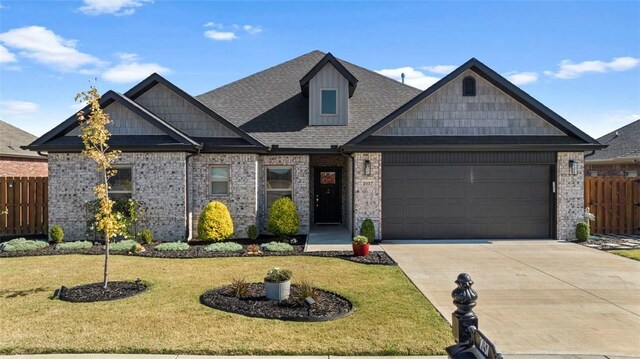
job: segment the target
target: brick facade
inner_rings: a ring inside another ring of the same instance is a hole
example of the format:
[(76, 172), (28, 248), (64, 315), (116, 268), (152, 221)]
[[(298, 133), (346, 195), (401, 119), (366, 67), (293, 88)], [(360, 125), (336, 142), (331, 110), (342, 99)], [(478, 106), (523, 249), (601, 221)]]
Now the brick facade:
[[(381, 231), (382, 201), (382, 153), (353, 153), (355, 170), (354, 177), (354, 182), (355, 188), (353, 208), (354, 216), (354, 232), (358, 233), (363, 221), (368, 218), (372, 220), (375, 226), (376, 234), (376, 238), (380, 238)], [(365, 175), (365, 160), (371, 161), (371, 175)]]
[[(583, 220), (584, 202), (584, 154), (581, 152), (558, 152), (557, 157), (557, 178), (556, 201), (557, 209), (556, 213), (557, 239), (562, 240), (575, 240), (575, 227), (578, 222)], [(578, 175), (573, 175), (569, 173), (569, 163), (570, 159), (578, 163)]]
[(48, 177), (48, 165), (46, 157), (38, 158), (5, 157), (0, 157), (0, 177), (4, 176), (19, 177)]

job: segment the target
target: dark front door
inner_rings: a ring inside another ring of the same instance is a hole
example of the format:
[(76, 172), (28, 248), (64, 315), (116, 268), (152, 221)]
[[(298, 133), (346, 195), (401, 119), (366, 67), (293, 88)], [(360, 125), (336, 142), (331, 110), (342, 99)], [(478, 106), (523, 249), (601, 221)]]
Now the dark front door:
[(342, 204), (341, 201), (341, 168), (333, 167), (314, 167), (315, 177), (314, 184), (314, 209), (315, 223), (341, 223)]

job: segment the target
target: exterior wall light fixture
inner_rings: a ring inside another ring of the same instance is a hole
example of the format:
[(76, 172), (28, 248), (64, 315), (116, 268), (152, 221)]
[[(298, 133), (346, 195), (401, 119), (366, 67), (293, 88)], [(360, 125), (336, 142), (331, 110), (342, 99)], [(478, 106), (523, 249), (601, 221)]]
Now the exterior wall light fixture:
[(364, 159), (364, 174), (367, 176), (371, 176), (371, 164), (370, 160), (366, 159), (365, 161)]
[(573, 160), (569, 160), (569, 171), (571, 175), (577, 175), (578, 173), (578, 164), (577, 162)]

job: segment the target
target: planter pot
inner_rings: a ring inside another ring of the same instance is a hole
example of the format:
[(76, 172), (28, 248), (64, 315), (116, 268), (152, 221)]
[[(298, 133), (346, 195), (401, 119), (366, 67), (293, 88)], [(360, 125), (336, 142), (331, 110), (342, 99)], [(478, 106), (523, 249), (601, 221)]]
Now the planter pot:
[(352, 245), (353, 251), (355, 256), (364, 256), (368, 255), (370, 248), (370, 244), (368, 243), (364, 244), (358, 243), (353, 243), (352, 241)]
[(281, 301), (289, 298), (290, 293), (291, 279), (283, 282), (270, 282), (264, 281), (266, 297), (269, 300)]

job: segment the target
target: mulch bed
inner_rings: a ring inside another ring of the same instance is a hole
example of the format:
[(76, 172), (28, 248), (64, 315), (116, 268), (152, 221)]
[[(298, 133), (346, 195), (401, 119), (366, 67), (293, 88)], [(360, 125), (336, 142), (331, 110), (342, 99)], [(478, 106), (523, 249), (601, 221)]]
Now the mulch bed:
[(107, 301), (120, 299), (130, 297), (145, 291), (147, 287), (144, 283), (140, 282), (140, 283), (125, 281), (112, 281), (114, 282), (109, 282), (107, 290), (103, 288), (103, 283), (93, 283), (64, 289), (60, 292), (59, 297), (60, 300), (71, 302), (88, 302)]
[(265, 298), (264, 283), (250, 283), (247, 296), (243, 298), (237, 298), (231, 293), (230, 286), (217, 287), (206, 292), (199, 298), (202, 304), (215, 309), (251, 317), (292, 321), (328, 321), (338, 319), (350, 314), (353, 309), (352, 302), (337, 294), (319, 289), (315, 289), (317, 296), (316, 302), (309, 311), (304, 304), (295, 300), (294, 293), (300, 288), (295, 284), (291, 284), (291, 297), (283, 301), (270, 301)]

